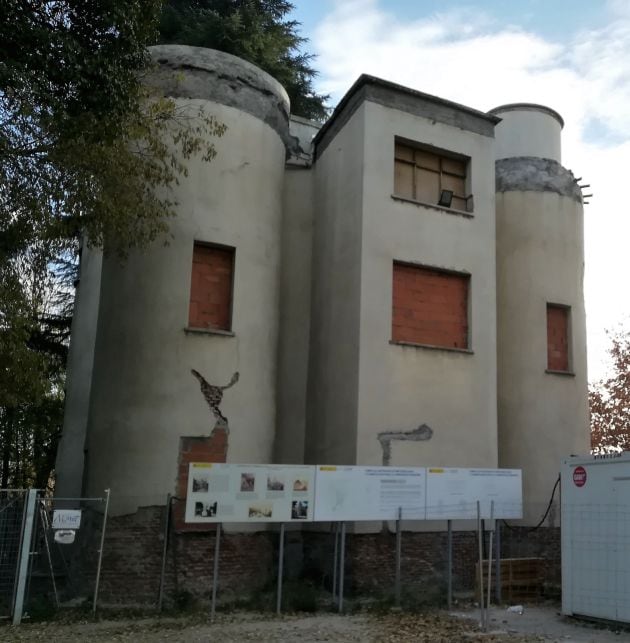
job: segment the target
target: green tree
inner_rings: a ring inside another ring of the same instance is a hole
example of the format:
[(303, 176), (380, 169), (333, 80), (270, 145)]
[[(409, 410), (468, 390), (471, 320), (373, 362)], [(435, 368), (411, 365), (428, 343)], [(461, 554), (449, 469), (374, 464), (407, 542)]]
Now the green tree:
[(618, 330), (610, 334), (611, 344), (609, 351), (612, 361), (611, 373), (608, 377), (591, 386), (589, 392), (589, 400), (591, 420), (591, 444), (593, 451), (601, 453), (623, 450), (630, 450), (630, 330)]
[(159, 41), (163, 44), (183, 44), (217, 49), (240, 57), (258, 66), (279, 81), (285, 88), (290, 98), (292, 113), (315, 120), (324, 120), (329, 111), (325, 106), (328, 96), (315, 93), (313, 85), (316, 72), (311, 65), (313, 56), (302, 51), (306, 39), (298, 35), (299, 22), (286, 18), (294, 8), (293, 3), (283, 0), (166, 0), (160, 21)]
[[(215, 153), (211, 137), (221, 135), (224, 128), (210, 115), (176, 105), (173, 101), (153, 95), (144, 81), (152, 66), (146, 46), (155, 42), (162, 0), (4, 0), (0, 8), (0, 427), (2, 467), (1, 484), (48, 479), (48, 472), (33, 471), (34, 462), (47, 468), (54, 457), (54, 434), (58, 427), (63, 394), (63, 376), (73, 294), (72, 281), (76, 270), (79, 237), (124, 256), (130, 248), (148, 243), (166, 232), (168, 219), (175, 214), (169, 189), (186, 170), (186, 160), (196, 153), (209, 161)], [(52, 449), (53, 457), (41, 457), (41, 448)], [(43, 436), (37, 427), (49, 426), (49, 433)]]

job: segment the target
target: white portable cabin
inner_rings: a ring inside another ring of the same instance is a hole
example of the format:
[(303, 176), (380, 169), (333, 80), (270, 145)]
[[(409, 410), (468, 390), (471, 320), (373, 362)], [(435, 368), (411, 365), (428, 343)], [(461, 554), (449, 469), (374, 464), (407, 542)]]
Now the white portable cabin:
[(578, 615), (630, 623), (630, 451), (620, 454), (600, 456), (572, 457), (563, 461), (561, 473), (562, 590), (562, 612), (567, 615)]

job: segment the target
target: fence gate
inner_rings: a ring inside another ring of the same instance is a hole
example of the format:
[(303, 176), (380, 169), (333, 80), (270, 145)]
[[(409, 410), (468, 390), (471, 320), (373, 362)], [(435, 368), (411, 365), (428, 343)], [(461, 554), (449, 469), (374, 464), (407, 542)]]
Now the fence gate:
[(33, 552), (25, 605), (30, 612), (37, 609), (53, 610), (65, 606), (93, 605), (97, 588), (106, 505), (106, 498), (76, 498), (72, 499), (40, 497), (37, 502), (34, 520)]
[(1, 489), (0, 494), (0, 619), (9, 618), (12, 614), (16, 591), (18, 566), (20, 557), (20, 549), (25, 519), (26, 500), (28, 494), (28, 490), (13, 490)]

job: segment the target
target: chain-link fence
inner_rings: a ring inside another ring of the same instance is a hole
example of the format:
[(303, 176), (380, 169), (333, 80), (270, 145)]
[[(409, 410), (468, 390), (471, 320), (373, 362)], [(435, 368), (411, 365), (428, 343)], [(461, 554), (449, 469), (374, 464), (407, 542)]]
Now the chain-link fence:
[(99, 563), (99, 555), (105, 517), (105, 498), (68, 499), (47, 497), (39, 497), (36, 504), (29, 578), (24, 605), (27, 612), (55, 609), (64, 606), (93, 606)]
[(14, 600), (15, 592), (24, 518), (27, 490), (10, 490), (2, 489), (0, 493), (0, 617), (7, 618), (11, 616)]
[[(267, 596), (266, 608), (274, 610), (280, 560), (280, 525), (223, 524), (217, 533), (216, 525), (187, 525), (183, 520), (183, 501), (170, 498), (161, 505), (142, 505), (142, 498), (112, 498), (114, 508), (107, 523), (99, 604), (153, 607), (187, 606), (194, 602), (210, 602), (215, 579), (215, 556), (218, 532), (220, 537), (217, 592), (219, 604), (247, 603), (252, 599), (257, 606)], [(394, 600), (397, 584), (403, 601), (447, 606), (449, 586), (452, 600), (474, 599), (479, 583), (478, 569), (479, 544), (476, 520), (452, 521), (450, 535), (447, 520), (426, 522), (402, 520), (398, 537), (395, 523), (346, 523), (344, 550), (344, 593), (348, 601)], [(557, 508), (555, 504), (541, 526), (533, 530), (531, 521), (497, 521), (496, 531), (491, 520), (484, 521), (483, 558), (487, 561), (492, 533), (492, 574), (497, 575), (491, 578), (493, 602), (533, 601), (542, 598), (558, 598), (560, 590), (560, 533)], [(285, 524), (282, 552), (283, 577), (288, 586), (284, 599), (291, 601), (294, 587), (306, 588), (325, 603), (339, 594), (341, 550), (337, 523)], [(541, 517), (545, 512), (545, 506), (527, 508), (527, 515)]]
[[(456, 606), (458, 602), (476, 600), (482, 585), (486, 596), (489, 573), (492, 603), (512, 604), (559, 597), (561, 572), (559, 509), (555, 502), (538, 528), (531, 517), (544, 516), (546, 507), (524, 507), (529, 520), (484, 521), (481, 543), (476, 520), (427, 522), (345, 523), (343, 545), (340, 523), (286, 524), (281, 533), (281, 525), (187, 525), (183, 520), (183, 501), (170, 497), (158, 506), (153, 499), (113, 497), (102, 548), (102, 571), (99, 582), (98, 572), (105, 513), (105, 499), (64, 500), (38, 497), (34, 513), (34, 526), (24, 607), (26, 614), (72, 606), (93, 608), (97, 583), (101, 582), (97, 605), (153, 608), (187, 607), (194, 603), (211, 603), (214, 588), (219, 607), (237, 604), (267, 609), (315, 608), (338, 603), (342, 593), (346, 609), (354, 604), (377, 601), (400, 602), (404, 607), (417, 605)], [(280, 602), (276, 601), (280, 570), (285, 590)], [(483, 561), (483, 584), (478, 565), (480, 555)], [(80, 523), (72, 522), (80, 511)], [(215, 559), (219, 534), (220, 550)]]
[(47, 497), (37, 490), (0, 490), (0, 617), (11, 618), (18, 624), (26, 614), (48, 613), (63, 606), (89, 605), (95, 610), (98, 590), (101, 560), (107, 513), (108, 495), (102, 498), (80, 498), (68, 499)]

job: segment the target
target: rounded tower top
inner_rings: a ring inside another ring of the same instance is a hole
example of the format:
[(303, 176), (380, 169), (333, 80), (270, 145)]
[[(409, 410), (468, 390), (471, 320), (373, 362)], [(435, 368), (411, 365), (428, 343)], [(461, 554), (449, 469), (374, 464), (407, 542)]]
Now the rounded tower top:
[(158, 45), (149, 48), (150, 56), (157, 66), (147, 79), (147, 84), (157, 88), (163, 95), (175, 98), (201, 99), (233, 107), (256, 117), (268, 124), (284, 139), (288, 136), (288, 126), (290, 111), (290, 103), (288, 95), (282, 85), (271, 76), (256, 66), (238, 57), (217, 50), (183, 45)]
[(496, 160), (515, 157), (535, 157), (554, 160), (561, 164), (561, 131), (565, 123), (559, 113), (547, 106), (529, 103), (513, 103), (500, 106), (493, 109), (487, 113), (501, 117), (501, 122), (495, 126), (496, 152)]

